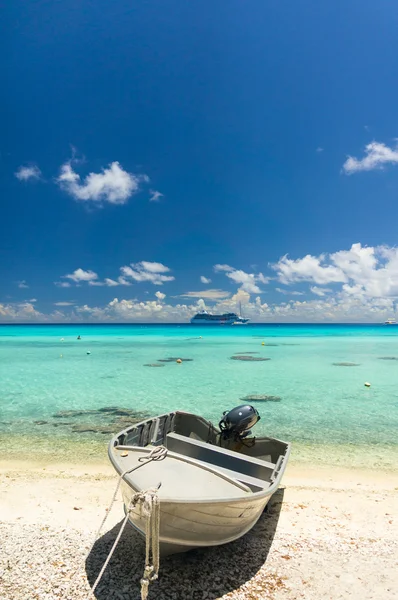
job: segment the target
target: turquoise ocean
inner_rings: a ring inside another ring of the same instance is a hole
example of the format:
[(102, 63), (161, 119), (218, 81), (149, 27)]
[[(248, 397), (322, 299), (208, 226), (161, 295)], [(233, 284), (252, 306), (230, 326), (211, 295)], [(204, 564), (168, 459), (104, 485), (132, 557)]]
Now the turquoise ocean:
[[(57, 454), (57, 450), (62, 449), (63, 457), (73, 459), (79, 446), (88, 447), (90, 457), (96, 456), (97, 448), (105, 448), (114, 424), (109, 420), (111, 413), (100, 409), (114, 407), (151, 415), (178, 409), (199, 413), (217, 424), (224, 411), (242, 403), (247, 396), (264, 395), (263, 401), (249, 401), (260, 411), (261, 419), (253, 432), (293, 441), (293, 462), (389, 469), (395, 468), (398, 452), (398, 327), (378, 325), (249, 325), (242, 327), (174, 325), (4, 325), (0, 326), (0, 450), (3, 458)], [(235, 355), (271, 359), (266, 361), (232, 360)], [(74, 411), (62, 416), (59, 411)], [(184, 359), (181, 365), (176, 362), (176, 358)]]

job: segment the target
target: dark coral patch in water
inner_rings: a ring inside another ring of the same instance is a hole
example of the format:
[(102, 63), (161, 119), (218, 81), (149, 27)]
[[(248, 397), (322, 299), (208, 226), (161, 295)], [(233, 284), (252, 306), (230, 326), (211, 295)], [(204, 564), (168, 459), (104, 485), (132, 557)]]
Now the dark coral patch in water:
[(241, 398), (239, 399), (245, 402), (279, 402), (283, 399), (282, 398), (278, 396), (259, 394), (251, 394)]
[(335, 366), (353, 367), (360, 366), (360, 364), (349, 362), (338, 362), (336, 363), (331, 363)]
[(162, 367), (166, 366), (164, 364), (156, 363), (152, 363), (148, 364), (144, 364), (143, 366), (148, 367)]
[(388, 356), (386, 357), (377, 357), (381, 360), (385, 360), (398, 361), (398, 357), (392, 356)]
[(263, 361), (267, 361), (272, 360), (269, 358), (257, 357), (245, 355), (237, 355), (229, 357), (231, 360), (235, 360), (248, 362)]

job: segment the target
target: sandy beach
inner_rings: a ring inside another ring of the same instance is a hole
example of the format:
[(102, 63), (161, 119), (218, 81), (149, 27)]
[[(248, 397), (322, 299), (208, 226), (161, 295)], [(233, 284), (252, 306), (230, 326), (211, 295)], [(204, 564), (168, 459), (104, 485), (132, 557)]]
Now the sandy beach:
[[(264, 598), (293, 600), (297, 598), (338, 600), (342, 598), (381, 599), (398, 598), (398, 475), (390, 472), (339, 469), (290, 465), (283, 481), (283, 486), (273, 498), (268, 511), (246, 537), (230, 545), (162, 559), (159, 582), (152, 585), (149, 597), (153, 599), (212, 600), (218, 599), (245, 600)], [(116, 483), (114, 472), (105, 462), (83, 465), (57, 462), (47, 463), (7, 460), (0, 463), (1, 490), (0, 523), (2, 546), (0, 572), (0, 596), (6, 600), (77, 599), (88, 597), (89, 585), (93, 583), (117, 534), (123, 515), (121, 499), (114, 506), (102, 535), (89, 552), (96, 531), (110, 502)], [(140, 600), (139, 584), (144, 562), (144, 541), (128, 527), (94, 597), (103, 600)]]

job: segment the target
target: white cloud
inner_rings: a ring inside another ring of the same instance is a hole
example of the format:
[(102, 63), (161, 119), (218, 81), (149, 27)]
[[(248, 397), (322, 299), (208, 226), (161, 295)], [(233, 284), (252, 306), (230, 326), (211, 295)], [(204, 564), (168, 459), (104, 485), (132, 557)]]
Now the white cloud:
[(147, 176), (135, 175), (124, 170), (119, 163), (115, 161), (110, 164), (107, 168), (103, 168), (101, 173), (89, 173), (82, 183), (79, 174), (74, 171), (71, 162), (67, 162), (61, 166), (61, 171), (59, 176), (56, 181), (62, 189), (63, 189), (76, 200), (83, 201), (90, 201), (99, 203), (106, 202), (113, 204), (125, 204), (131, 196), (139, 190), (139, 185), (141, 181), (147, 181)]
[(202, 275), (200, 278), (200, 281), (204, 284), (209, 284), (211, 283), (211, 279), (208, 278)]
[[(340, 294), (361, 296), (369, 298), (381, 298), (398, 297), (398, 249), (384, 246), (370, 247), (365, 247), (356, 242), (349, 250), (344, 250), (329, 254), (323, 254), (317, 257), (308, 255), (301, 259), (293, 260), (284, 257), (273, 267), (277, 272), (279, 280), (286, 285), (299, 281), (306, 281), (316, 284), (322, 284), (339, 283), (343, 284), (339, 292)], [(325, 292), (324, 288), (312, 287), (311, 291), (316, 294), (313, 289)]]
[(36, 180), (40, 179), (41, 175), (41, 171), (38, 167), (33, 165), (34, 166), (20, 166), (15, 173), (15, 177), (21, 181)]
[(120, 283), (119, 282), (109, 278), (105, 278), (104, 282), (106, 286), (107, 286), (111, 287), (120, 285)]
[(156, 202), (160, 201), (161, 198), (165, 196), (161, 192), (154, 190), (149, 190), (150, 196), (149, 201), (152, 202)]
[(190, 298), (204, 298), (213, 300), (226, 298), (230, 296), (229, 292), (217, 289), (207, 289), (209, 290), (197, 291), (192, 291), (181, 294), (181, 297)]
[(234, 271), (234, 268), (226, 264), (215, 264), (213, 268), (215, 272), (227, 272)]
[(17, 281), (18, 288), (22, 289), (26, 289), (30, 287), (29, 286), (26, 282), (27, 281), (23, 280), (18, 282)]
[(321, 255), (318, 257), (307, 255), (303, 258), (294, 260), (290, 259), (286, 255), (280, 259), (278, 263), (270, 266), (277, 271), (279, 281), (284, 284), (289, 284), (302, 281), (312, 281), (319, 284), (335, 282), (346, 282), (347, 278), (340, 268), (333, 265), (323, 265), (326, 255)]
[(160, 302), (164, 300), (166, 298), (166, 294), (163, 293), (159, 291), (158, 290), (155, 294), (155, 295)]
[(110, 287), (113, 287), (121, 285), (124, 286), (131, 286), (132, 284), (131, 282), (126, 280), (124, 277), (120, 276), (115, 280), (109, 278), (105, 278), (103, 285)]
[(317, 153), (321, 153), (325, 150), (321, 147), (317, 147), (316, 151)]
[(161, 263), (144, 261), (140, 261), (142, 262), (132, 265), (139, 269), (143, 269), (146, 271), (153, 273), (161, 273), (170, 272), (170, 268), (169, 268)]
[(119, 276), (117, 282), (121, 285), (127, 286), (131, 286), (133, 284), (127, 280), (122, 276)]
[(241, 289), (249, 293), (262, 293), (262, 291), (257, 284), (262, 283), (266, 284), (269, 282), (269, 278), (267, 278), (261, 273), (256, 274), (252, 273), (251, 274), (247, 273), (242, 270), (238, 270), (231, 266), (226, 264), (216, 264), (213, 268), (215, 272), (224, 272), (226, 276), (236, 283), (241, 284)]
[(95, 307), (91, 307), (86, 305), (77, 308), (77, 312), (82, 320), (113, 322), (187, 322), (197, 312), (205, 306), (203, 302), (199, 300), (196, 304), (188, 306), (184, 304), (178, 304), (174, 306), (164, 304), (160, 299), (141, 302), (135, 300), (121, 299), (115, 298), (103, 308)]
[(0, 322), (36, 322), (39, 320), (45, 320), (47, 317), (41, 313), (36, 310), (31, 302), (24, 302), (20, 303), (0, 304)]
[(166, 282), (174, 281), (176, 277), (169, 275), (164, 275), (164, 273), (170, 272), (170, 269), (166, 266), (160, 263), (144, 261), (139, 262), (141, 263), (131, 263), (131, 266), (125, 266), (121, 268), (122, 277), (127, 281), (131, 279), (137, 282), (149, 282), (155, 285), (161, 285)]
[(311, 286), (310, 289), (311, 292), (316, 295), (320, 297), (323, 297), (332, 292), (332, 290), (328, 288), (323, 288), (316, 286)]
[(293, 295), (298, 296), (304, 295), (304, 292), (296, 291), (292, 290), (288, 290), (279, 288), (275, 288), (276, 291), (284, 295), (289, 295), (289, 296)]
[(72, 280), (76, 283), (85, 282), (92, 282), (98, 279), (98, 275), (94, 272), (90, 270), (86, 271), (80, 268), (77, 268), (72, 274), (68, 274), (62, 277)]
[(398, 143), (393, 149), (382, 143), (374, 141), (365, 146), (365, 155), (362, 159), (358, 159), (355, 157), (349, 156), (343, 165), (343, 170), (346, 174), (350, 174), (361, 171), (369, 171), (379, 169), (383, 169), (386, 165), (398, 163)]
[(59, 302), (55, 302), (54, 305), (57, 306), (63, 307), (72, 306), (76, 303), (72, 302), (70, 302), (64, 301), (66, 302), (61, 301)]
[(36, 303), (37, 301), (37, 299), (36, 298), (32, 298), (27, 301), (30, 303)]
[(54, 282), (54, 285), (61, 288), (67, 288), (71, 287), (71, 284), (68, 282)]
[(262, 273), (256, 274), (250, 274), (245, 272), (241, 270), (234, 270), (234, 271), (226, 273), (226, 276), (233, 280), (236, 283), (241, 284), (241, 289), (249, 293), (249, 294), (256, 293), (261, 293), (262, 291), (257, 284), (259, 282), (264, 284), (268, 283), (269, 279), (265, 277)]
[[(124, 286), (131, 286), (134, 282), (149, 282), (157, 285), (161, 285), (166, 282), (175, 280), (174, 276), (164, 274), (170, 272), (169, 268), (161, 263), (153, 262), (143, 261), (139, 263), (134, 263), (130, 266), (125, 266), (120, 268), (121, 274), (117, 279), (106, 278), (102, 281), (99, 279), (98, 274), (90, 270), (86, 271), (80, 268), (76, 269), (73, 273), (62, 276), (63, 279), (69, 279), (76, 284), (86, 283), (90, 286), (98, 287), (105, 286), (109, 287)], [(54, 282), (57, 287), (70, 287), (70, 282)]]

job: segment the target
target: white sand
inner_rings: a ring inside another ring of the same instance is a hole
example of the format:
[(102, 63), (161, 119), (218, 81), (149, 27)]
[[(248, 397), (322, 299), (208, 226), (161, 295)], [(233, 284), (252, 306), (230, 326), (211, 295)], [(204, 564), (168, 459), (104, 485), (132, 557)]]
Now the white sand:
[[(212, 600), (222, 598), (251, 600), (256, 598), (334, 600), (345, 598), (383, 600), (398, 597), (398, 474), (291, 466), (284, 477), (283, 490), (274, 496), (270, 511), (245, 538), (227, 546), (173, 557), (162, 562), (159, 582), (152, 586), (150, 599)], [(114, 490), (116, 478), (110, 466), (102, 464), (95, 465), (47, 464), (7, 461), (0, 464), (0, 523), (2, 546), (0, 568), (0, 597), (6, 599), (85, 598), (88, 590), (87, 577), (92, 581), (115, 534), (114, 526), (123, 518), (122, 502), (118, 500), (108, 520), (107, 529), (112, 531), (98, 543), (88, 563), (83, 562), (93, 535), (104, 515)], [(139, 580), (143, 566), (142, 541), (135, 532), (129, 531), (96, 596), (100, 600), (123, 599), (139, 600)], [(67, 592), (71, 573), (79, 569), (72, 592)]]

